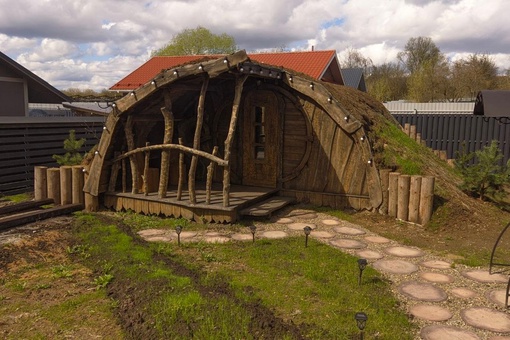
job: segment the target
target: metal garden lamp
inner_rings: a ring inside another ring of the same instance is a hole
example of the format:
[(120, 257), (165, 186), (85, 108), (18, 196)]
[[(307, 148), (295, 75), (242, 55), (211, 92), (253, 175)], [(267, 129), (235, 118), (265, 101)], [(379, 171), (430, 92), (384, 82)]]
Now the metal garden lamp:
[(360, 339), (363, 340), (364, 336), (364, 331), (366, 324), (366, 322), (368, 319), (367, 315), (363, 312), (357, 312), (355, 315), (355, 319), (357, 323), (357, 326), (360, 331)]
[(305, 226), (303, 229), (305, 234), (305, 247), (307, 247), (308, 243), (308, 237), (310, 234), (312, 230), (313, 229), (309, 226)]
[(252, 234), (253, 242), (253, 243), (255, 242), (255, 238), (256, 226), (254, 225), (250, 225), (249, 228)]
[(359, 272), (359, 277), (358, 284), (361, 285), (362, 274), (364, 269), (365, 269), (368, 263), (367, 259), (361, 258), (356, 262), (358, 262)]
[(178, 237), (178, 244), (180, 247), (180, 235), (182, 231), (182, 226), (178, 225), (176, 228), (176, 232)]

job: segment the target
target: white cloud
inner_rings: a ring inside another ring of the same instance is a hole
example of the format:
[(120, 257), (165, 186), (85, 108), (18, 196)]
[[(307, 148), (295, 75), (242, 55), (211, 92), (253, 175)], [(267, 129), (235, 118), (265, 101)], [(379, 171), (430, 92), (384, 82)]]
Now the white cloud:
[(175, 0), (171, 1), (159, 0), (146, 1), (132, 0), (48, 0), (42, 1), (22, 0), (0, 0), (0, 6), (9, 10), (0, 12), (0, 49), (5, 53), (58, 88), (75, 87), (101, 89), (109, 87), (147, 60), (151, 52), (168, 43), (174, 35), (186, 28), (194, 28), (201, 25), (216, 33), (226, 33), (234, 36), (240, 48), (250, 51), (261, 49), (272, 49), (284, 46), (291, 49), (335, 49), (340, 53), (352, 46), (377, 64), (392, 61), (411, 37), (430, 36), (441, 50), (453, 59), (459, 53), (490, 53), (500, 68), (508, 68), (510, 63), (510, 27), (507, 23), (507, 15), (510, 11), (510, 2), (506, 0), (485, 0), (482, 4), (476, 0), (278, 0)]

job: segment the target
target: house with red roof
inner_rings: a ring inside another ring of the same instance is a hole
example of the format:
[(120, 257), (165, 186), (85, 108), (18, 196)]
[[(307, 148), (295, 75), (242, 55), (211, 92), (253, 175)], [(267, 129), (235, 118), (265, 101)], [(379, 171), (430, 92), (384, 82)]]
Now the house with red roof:
[[(344, 82), (335, 50), (317, 51), (281, 52), (273, 53), (252, 53), (247, 55), (251, 60), (263, 64), (277, 66), (304, 74), (315, 79), (344, 86)], [(148, 82), (163, 70), (173, 68), (177, 66), (191, 63), (201, 59), (210, 58), (218, 58), (222, 56), (188, 55), (190, 56), (157, 56), (153, 57), (149, 60), (110, 88), (112, 90), (122, 92), (129, 92), (134, 90)]]

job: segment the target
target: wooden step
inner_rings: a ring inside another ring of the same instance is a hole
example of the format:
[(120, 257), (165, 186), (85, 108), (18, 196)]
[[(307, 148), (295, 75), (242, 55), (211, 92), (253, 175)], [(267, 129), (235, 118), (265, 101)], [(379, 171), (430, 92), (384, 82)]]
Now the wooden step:
[(272, 213), (286, 206), (295, 202), (295, 198), (280, 196), (275, 196), (255, 204), (251, 206), (240, 211), (240, 216), (247, 216), (261, 218), (269, 218)]
[(67, 205), (61, 205), (46, 209), (40, 209), (33, 211), (29, 211), (19, 214), (17, 214), (0, 218), (0, 230), (6, 229), (17, 226), (38, 221), (62, 215), (66, 215), (79, 210), (83, 209), (83, 204), (69, 204)]

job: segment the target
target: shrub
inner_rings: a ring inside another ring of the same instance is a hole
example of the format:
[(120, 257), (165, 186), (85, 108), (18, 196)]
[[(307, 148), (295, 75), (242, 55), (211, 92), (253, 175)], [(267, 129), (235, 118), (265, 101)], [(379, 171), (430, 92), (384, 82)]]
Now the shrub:
[(70, 130), (68, 138), (64, 142), (64, 149), (66, 152), (63, 156), (59, 155), (53, 155), (53, 159), (60, 165), (79, 165), (83, 159), (83, 155), (81, 155), (79, 151), (81, 147), (82, 147), (86, 140), (84, 138), (77, 140), (75, 136), (75, 130)]

